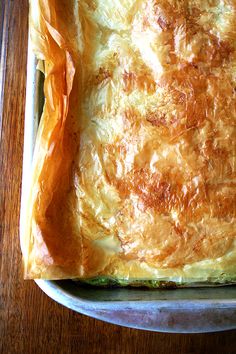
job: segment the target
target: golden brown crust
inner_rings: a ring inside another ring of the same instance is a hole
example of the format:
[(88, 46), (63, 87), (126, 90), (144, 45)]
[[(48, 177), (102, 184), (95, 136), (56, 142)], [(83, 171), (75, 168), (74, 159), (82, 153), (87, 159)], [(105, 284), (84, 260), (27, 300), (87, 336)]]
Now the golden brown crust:
[(115, 1), (57, 1), (37, 0), (39, 15), (36, 20), (32, 14), (32, 35), (37, 55), (45, 61), (45, 90), (46, 102), (35, 157), (34, 176), (25, 231), (24, 251), (27, 277), (39, 278), (89, 277), (99, 275), (109, 275), (121, 277), (183, 280), (187, 281), (217, 279), (233, 279), (236, 274), (235, 220), (236, 216), (236, 100), (235, 96), (236, 80), (235, 72), (236, 54), (236, 5), (234, 1), (171, 0)]

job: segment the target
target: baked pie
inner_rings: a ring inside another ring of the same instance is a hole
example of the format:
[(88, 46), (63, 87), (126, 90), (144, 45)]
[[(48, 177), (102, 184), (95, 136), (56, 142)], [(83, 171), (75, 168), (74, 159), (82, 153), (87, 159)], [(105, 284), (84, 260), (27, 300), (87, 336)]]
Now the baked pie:
[(31, 1), (30, 20), (31, 38), (36, 56), (43, 63), (45, 79), (44, 86), (45, 102), (35, 148), (31, 189), (21, 239), (26, 278), (61, 279), (78, 279), (113, 280), (121, 284), (151, 284), (156, 287), (167, 284), (183, 286), (232, 283), (236, 281), (236, 0), (37, 0)]

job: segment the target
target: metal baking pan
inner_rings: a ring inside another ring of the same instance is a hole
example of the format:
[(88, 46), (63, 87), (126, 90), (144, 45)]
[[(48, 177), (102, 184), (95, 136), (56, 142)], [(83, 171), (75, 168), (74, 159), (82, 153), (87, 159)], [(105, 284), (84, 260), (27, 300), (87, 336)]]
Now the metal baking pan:
[[(231, 286), (216, 288), (196, 288), (168, 290), (152, 290), (137, 288), (99, 288), (85, 287), (71, 280), (59, 281), (52, 281), (36, 280), (38, 285), (46, 294), (59, 303), (80, 313), (102, 320), (116, 324), (129, 327), (162, 332), (192, 333), (209, 332), (227, 330), (236, 328), (236, 286)], [(35, 139), (43, 104), (43, 95), (42, 74), (36, 69), (37, 64), (29, 40), (27, 74), (27, 85), (24, 142), (23, 172), (21, 217), (24, 213), (30, 180), (32, 159)]]

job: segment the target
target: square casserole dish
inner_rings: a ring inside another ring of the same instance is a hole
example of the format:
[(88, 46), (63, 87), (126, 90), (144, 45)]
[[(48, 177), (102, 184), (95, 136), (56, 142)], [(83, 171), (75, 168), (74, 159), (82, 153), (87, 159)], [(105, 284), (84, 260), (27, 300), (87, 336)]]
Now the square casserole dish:
[[(49, 296), (59, 303), (73, 310), (86, 315), (112, 323), (133, 328), (164, 332), (195, 333), (227, 330), (236, 328), (236, 286), (206, 288), (190, 288), (170, 290), (166, 289), (150, 290), (139, 288), (94, 288), (86, 286), (71, 280), (50, 281), (44, 280), (36, 280), (37, 285)], [(22, 231), (22, 222), (26, 207), (26, 199), (35, 141), (40, 117), (42, 112), (44, 99), (43, 94), (43, 76), (37, 69), (37, 61), (34, 55), (29, 40), (28, 53), (26, 105), (24, 143), (23, 170), (21, 214), (21, 233)]]

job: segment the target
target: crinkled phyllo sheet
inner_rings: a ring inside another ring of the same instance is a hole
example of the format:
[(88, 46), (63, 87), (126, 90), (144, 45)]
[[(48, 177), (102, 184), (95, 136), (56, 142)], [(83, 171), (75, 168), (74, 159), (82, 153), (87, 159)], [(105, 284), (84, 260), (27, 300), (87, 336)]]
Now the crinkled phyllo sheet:
[(45, 81), (44, 85), (45, 103), (36, 143), (31, 189), (21, 242), (23, 251), (26, 277), (52, 279), (72, 278), (87, 279), (99, 277), (117, 279), (121, 281), (164, 281), (186, 286), (198, 283), (227, 283), (236, 281), (236, 162), (236, 2), (228, 0), (203, 1), (199, 0), (79, 0), (31, 0), (30, 24), (31, 38), (37, 58), (44, 61)]

